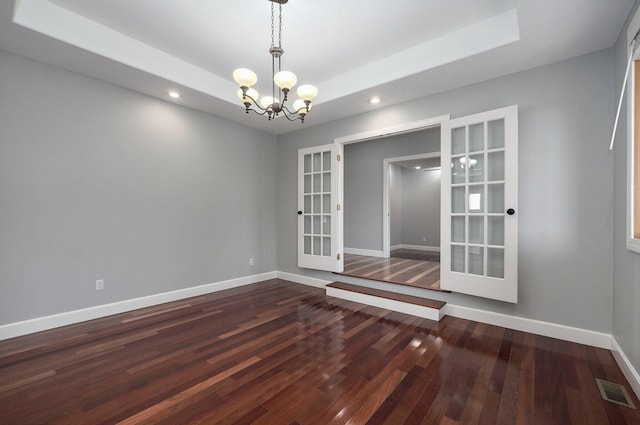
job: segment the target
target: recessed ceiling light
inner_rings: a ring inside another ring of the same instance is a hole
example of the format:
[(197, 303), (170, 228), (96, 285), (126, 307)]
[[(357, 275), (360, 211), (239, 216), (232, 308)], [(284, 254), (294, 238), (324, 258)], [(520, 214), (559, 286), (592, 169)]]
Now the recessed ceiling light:
[(379, 104), (381, 101), (380, 97), (376, 96), (375, 96), (371, 98), (367, 101), (371, 104)]
[(168, 94), (170, 97), (176, 99), (181, 97), (180, 93), (179, 93), (175, 91), (169, 91)]
[(415, 166), (416, 171), (417, 170), (421, 169), (421, 166)]

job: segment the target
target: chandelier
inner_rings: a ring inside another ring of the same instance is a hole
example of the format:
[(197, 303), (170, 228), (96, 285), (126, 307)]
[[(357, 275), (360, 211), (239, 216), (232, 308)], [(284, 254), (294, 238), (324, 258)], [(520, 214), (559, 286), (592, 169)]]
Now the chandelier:
[[(257, 82), (257, 75), (251, 70), (244, 68), (236, 69), (233, 73), (233, 78), (239, 85), (238, 95), (244, 105), (247, 114), (252, 111), (259, 115), (267, 115), (269, 121), (281, 115), (292, 121), (299, 120), (304, 123), (305, 117), (311, 108), (311, 102), (317, 95), (318, 89), (312, 85), (300, 85), (297, 89), (298, 98), (292, 105), (293, 111), (285, 105), (288, 99), (289, 92), (297, 84), (297, 78), (295, 74), (289, 71), (281, 71), (281, 59), (284, 52), (282, 45), (282, 5), (286, 4), (289, 0), (269, 0), (271, 4), (271, 44), (269, 51), (272, 61), (272, 89), (271, 96), (265, 96), (259, 99), (259, 93), (251, 87)], [(278, 45), (275, 44), (275, 32), (274, 3), (279, 3), (278, 28)]]

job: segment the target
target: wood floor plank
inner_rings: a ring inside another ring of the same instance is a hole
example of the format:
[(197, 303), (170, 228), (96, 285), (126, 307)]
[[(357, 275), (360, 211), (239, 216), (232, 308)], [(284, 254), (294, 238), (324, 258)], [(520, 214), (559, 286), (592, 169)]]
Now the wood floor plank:
[(439, 255), (427, 255), (432, 260), (428, 261), (410, 258), (412, 257), (419, 258), (424, 255), (410, 255), (405, 258), (392, 257), (388, 258), (369, 257), (351, 254), (345, 254), (344, 259), (344, 268), (343, 272), (335, 274), (356, 277), (396, 284), (446, 292), (440, 288), (440, 270)]
[(390, 256), (396, 258), (403, 258), (422, 261), (440, 262), (440, 252), (434, 251), (425, 251), (421, 250), (411, 249), (401, 248), (403, 249), (395, 249), (390, 251)]
[[(0, 422), (4, 425), (45, 424), (172, 424), (286, 425), (403, 424), (628, 425), (640, 423), (640, 411), (603, 401), (595, 384), (595, 377), (625, 384), (635, 404), (640, 405), (609, 351), (450, 317), (438, 322), (325, 296), (323, 290), (276, 279), (0, 342)], [(358, 267), (372, 264), (366, 259)]]

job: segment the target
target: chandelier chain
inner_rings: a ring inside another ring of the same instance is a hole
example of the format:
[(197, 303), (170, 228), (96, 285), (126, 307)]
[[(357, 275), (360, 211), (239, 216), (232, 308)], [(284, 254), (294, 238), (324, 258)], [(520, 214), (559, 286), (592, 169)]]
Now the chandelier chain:
[(282, 47), (282, 3), (279, 3), (279, 31), (279, 42), (278, 46), (281, 47)]
[(275, 29), (274, 22), (274, 5), (272, 1), (271, 3), (271, 47), (274, 47), (274, 33)]

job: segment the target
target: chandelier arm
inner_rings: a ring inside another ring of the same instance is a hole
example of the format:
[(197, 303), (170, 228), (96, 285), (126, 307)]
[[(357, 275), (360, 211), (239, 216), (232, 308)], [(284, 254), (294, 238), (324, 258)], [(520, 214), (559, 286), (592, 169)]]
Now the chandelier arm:
[(293, 113), (287, 109), (283, 107), (281, 111), (286, 118), (290, 121), (294, 121), (299, 120), (303, 121), (303, 119), (302, 118), (298, 116), (296, 118), (292, 118), (289, 116), (294, 114)]
[[(264, 108), (259, 105), (257, 101), (257, 99), (255, 99), (249, 95), (245, 93), (243, 97), (249, 98), (253, 103), (253, 106), (257, 107), (259, 109), (264, 112), (262, 115), (267, 112), (267, 109), (269, 108)], [(251, 107), (246, 108), (249, 110), (250, 108)], [(246, 103), (245, 104), (246, 106)]]
[(282, 105), (282, 111), (289, 114), (294, 115), (300, 114), (300, 111), (305, 110), (307, 111), (303, 113), (305, 115), (309, 113), (309, 109), (307, 105), (307, 107), (304, 107), (294, 111), (292, 111), (284, 105)]
[[(284, 105), (282, 105), (282, 110), (286, 113), (293, 115), (295, 115), (299, 113), (298, 111), (292, 111)], [(303, 109), (305, 108), (300, 108)]]
[(261, 111), (263, 112), (258, 112), (258, 111), (252, 108), (249, 108), (245, 110), (248, 111), (252, 111), (257, 114), (257, 115), (262, 116), (268, 113), (268, 111), (266, 110)]
[(303, 120), (300, 117), (292, 118), (287, 114), (283, 114), (287, 120), (291, 121), (294, 122), (292, 121)]
[(269, 109), (269, 107), (265, 108), (263, 108), (250, 96), (245, 93), (244, 97), (247, 97), (253, 101), (253, 105), (263, 112), (259, 112), (251, 107), (251, 103), (246, 102), (245, 104), (244, 102), (245, 108), (245, 112), (247, 113), (250, 111), (252, 111), (258, 115), (262, 116), (266, 114), (267, 115), (269, 120), (275, 119), (274, 118), (278, 115), (274, 113), (274, 111)]

